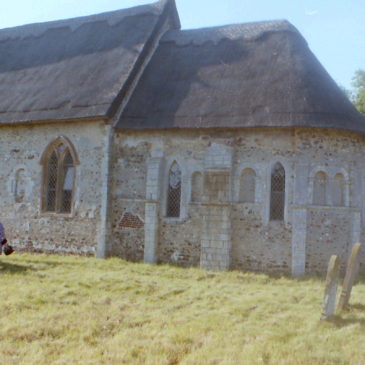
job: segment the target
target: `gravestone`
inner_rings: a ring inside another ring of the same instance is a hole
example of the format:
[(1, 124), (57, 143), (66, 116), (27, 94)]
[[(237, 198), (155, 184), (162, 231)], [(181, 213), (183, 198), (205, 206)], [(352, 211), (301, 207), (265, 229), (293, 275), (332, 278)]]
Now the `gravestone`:
[(330, 318), (334, 314), (336, 299), (338, 280), (339, 273), (340, 261), (337, 255), (332, 255), (329, 262), (328, 267), (326, 279), (326, 284), (323, 304), (321, 318), (321, 320), (326, 320)]
[(346, 309), (348, 306), (349, 301), (353, 284), (358, 270), (359, 258), (359, 254), (361, 247), (361, 243), (356, 243), (353, 248), (349, 259), (347, 265), (345, 277), (340, 298), (338, 306), (339, 311)]

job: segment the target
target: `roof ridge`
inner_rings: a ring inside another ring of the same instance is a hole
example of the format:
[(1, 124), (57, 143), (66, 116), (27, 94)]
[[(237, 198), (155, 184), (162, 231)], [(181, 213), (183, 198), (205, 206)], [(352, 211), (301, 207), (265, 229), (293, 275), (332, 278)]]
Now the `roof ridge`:
[(282, 20), (260, 21), (252, 22), (231, 24), (194, 29), (175, 30), (171, 30), (166, 33), (162, 39), (162, 42), (174, 42), (178, 45), (184, 45), (191, 44), (200, 45), (205, 42), (212, 41), (216, 43), (222, 39), (225, 38), (233, 40), (236, 39), (242, 39), (253, 40), (261, 37), (264, 33), (271, 32), (277, 32), (288, 31), (300, 34), (298, 30), (287, 20)]
[(31, 36), (38, 37), (40, 36), (48, 30), (63, 27), (68, 27), (73, 31), (75, 30), (84, 24), (99, 21), (107, 21), (110, 26), (112, 26), (118, 23), (123, 19), (130, 16), (134, 16), (151, 13), (156, 15), (160, 15), (164, 8), (164, 2), (169, 0), (160, 0), (160, 1), (152, 3), (116, 10), (94, 14), (70, 18), (54, 20), (45, 22), (32, 23), (0, 29), (0, 41), (4, 41), (11, 39), (20, 38), (20, 39)]

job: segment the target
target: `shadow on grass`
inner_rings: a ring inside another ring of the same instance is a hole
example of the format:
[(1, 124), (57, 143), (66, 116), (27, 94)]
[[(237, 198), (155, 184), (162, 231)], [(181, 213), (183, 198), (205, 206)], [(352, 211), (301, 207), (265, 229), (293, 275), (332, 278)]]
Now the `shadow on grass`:
[(352, 308), (356, 310), (363, 311), (365, 311), (365, 305), (361, 303), (355, 303), (350, 305), (350, 309)]
[[(282, 277), (284, 277), (293, 281), (300, 282), (314, 281), (315, 282), (322, 282), (324, 283), (326, 279), (326, 273), (318, 274), (307, 274), (302, 277), (293, 277), (288, 274), (275, 274), (277, 273), (272, 274), (268, 273), (270, 274), (266, 274), (269, 278), (274, 279), (279, 279)], [(364, 276), (363, 274), (356, 278), (354, 285), (361, 284), (365, 284), (365, 274)], [(344, 279), (344, 274), (339, 277), (341, 283)]]
[(339, 328), (340, 328), (355, 324), (359, 324), (363, 330), (364, 328), (365, 330), (365, 319), (351, 318), (344, 318), (340, 315), (336, 315), (327, 321), (330, 323)]
[(34, 272), (39, 271), (43, 271), (61, 266), (66, 267), (74, 266), (78, 266), (81, 264), (77, 263), (66, 262), (61, 260), (59, 261), (30, 259), (28, 258), (22, 258), (16, 263), (10, 259), (8, 262), (5, 257), (3, 260), (0, 255), (0, 273), (8, 273), (15, 274), (24, 273), (27, 271), (32, 271)]
[(0, 261), (0, 275), (1, 273), (12, 274), (16, 274), (23, 273), (30, 269), (28, 266), (21, 265), (5, 262), (1, 260)]

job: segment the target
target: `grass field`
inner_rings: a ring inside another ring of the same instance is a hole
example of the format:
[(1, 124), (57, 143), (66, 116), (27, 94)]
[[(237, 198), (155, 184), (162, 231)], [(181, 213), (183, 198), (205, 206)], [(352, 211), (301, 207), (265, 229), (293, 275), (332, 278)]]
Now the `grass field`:
[(288, 364), (365, 364), (365, 279), (361, 280), (353, 289), (350, 311), (324, 323), (319, 321), (325, 279), (307, 278), (302, 280), (241, 272), (208, 272), (201, 270), (128, 263), (118, 259), (102, 260), (91, 258), (20, 254), (16, 253), (10, 257), (0, 256), (0, 300), (1, 306), (0, 329), (0, 364), (22, 364), (27, 365), (54, 364), (81, 365), (96, 364)]

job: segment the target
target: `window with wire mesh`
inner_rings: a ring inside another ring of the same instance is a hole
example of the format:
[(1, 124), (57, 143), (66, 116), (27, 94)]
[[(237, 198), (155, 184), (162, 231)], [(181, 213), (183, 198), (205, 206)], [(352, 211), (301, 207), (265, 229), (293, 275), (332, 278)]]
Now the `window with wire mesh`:
[(45, 212), (64, 213), (70, 213), (72, 209), (72, 200), (74, 188), (74, 175), (75, 167), (73, 158), (68, 147), (61, 143), (51, 147), (48, 155), (48, 159), (44, 167), (45, 168), (44, 175), (44, 185), (45, 193), (43, 198), (44, 200), (42, 205)]
[(57, 186), (58, 166), (58, 160), (57, 155), (54, 151), (50, 157), (48, 162), (47, 169), (47, 174), (48, 180), (47, 187), (46, 210), (49, 211), (54, 211), (56, 206), (56, 190)]
[(279, 221), (285, 220), (284, 219), (285, 195), (285, 171), (283, 167), (279, 162), (274, 167), (271, 174), (271, 186), (270, 209), (270, 220)]
[(181, 171), (179, 166), (175, 161), (171, 167), (169, 171), (168, 182), (167, 202), (167, 206), (166, 217), (180, 217), (181, 193)]
[(313, 185), (313, 204), (318, 205), (322, 205), (322, 206), (326, 205), (327, 199), (326, 200), (328, 180), (326, 173), (322, 171), (318, 171), (320, 172), (317, 172), (314, 178)]
[(240, 187), (239, 198), (240, 202), (254, 203), (255, 201), (256, 174), (254, 170), (250, 168), (245, 168), (247, 169), (244, 169), (241, 175), (240, 182)]

